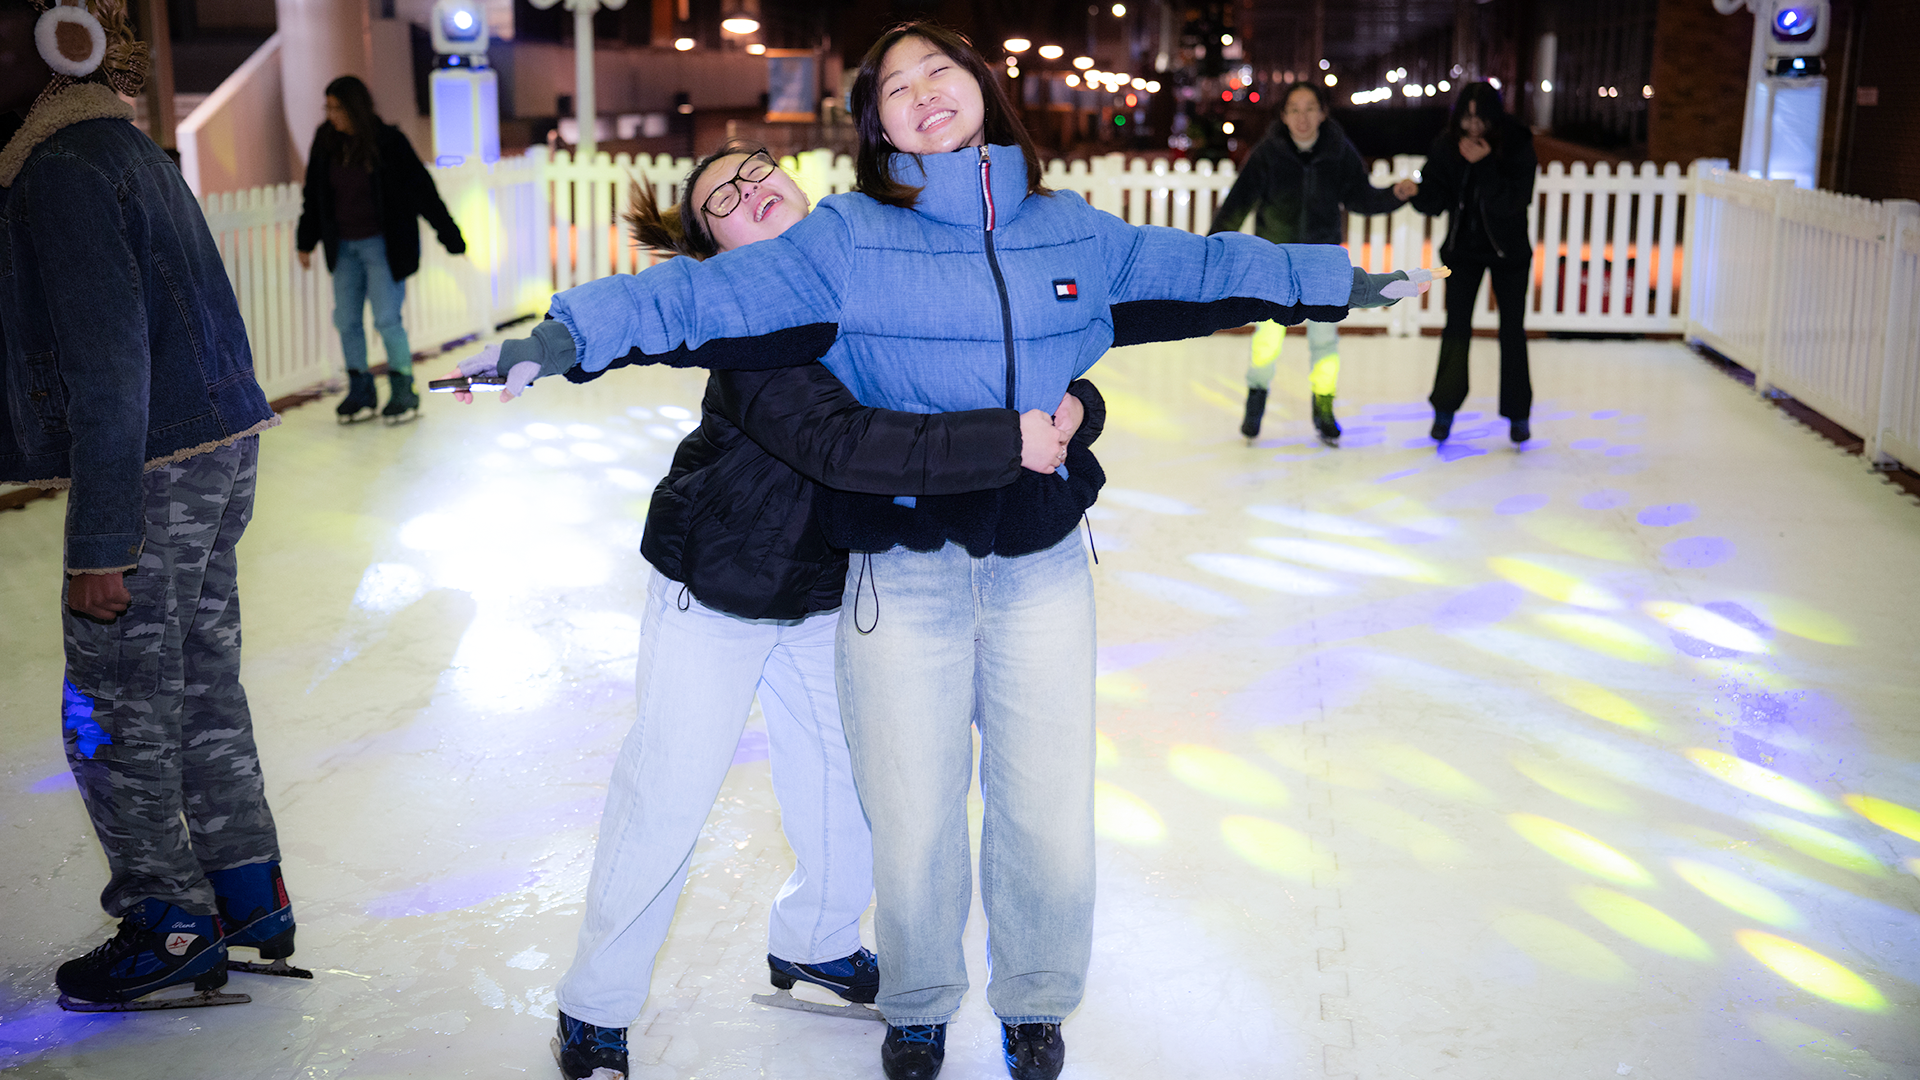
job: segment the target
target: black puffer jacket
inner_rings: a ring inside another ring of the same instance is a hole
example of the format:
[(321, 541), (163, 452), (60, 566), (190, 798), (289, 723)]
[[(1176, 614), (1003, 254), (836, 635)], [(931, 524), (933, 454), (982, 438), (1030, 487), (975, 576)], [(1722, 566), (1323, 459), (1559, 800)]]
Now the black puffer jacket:
[(1412, 201), (1416, 209), (1426, 215), (1450, 214), (1448, 234), (1439, 251), (1443, 262), (1526, 263), (1532, 258), (1527, 215), (1533, 201), (1537, 161), (1530, 129), (1504, 114), (1490, 137), (1491, 153), (1477, 163), (1468, 163), (1458, 150), (1459, 136), (1451, 126), (1435, 139), (1423, 168), (1420, 189)]
[[(700, 426), (680, 443), (668, 475), (656, 487), (642, 538), (642, 553), (664, 576), (684, 584), (703, 605), (743, 618), (795, 619), (841, 606), (847, 553), (828, 544), (814, 507), (823, 485), (887, 501), (898, 495), (950, 495), (1005, 487), (1024, 477), (1061, 482), (1021, 468), (1019, 415), (1008, 409), (988, 409), (923, 415), (864, 407), (822, 364), (810, 363), (770, 371), (715, 371), (707, 384)], [(1075, 443), (1098, 436), (1105, 407), (1093, 385), (1082, 380), (1072, 387), (1088, 412)]]
[[(425, 217), (448, 252), (457, 255), (467, 250), (461, 232), (443, 202), (432, 179), (404, 134), (396, 127), (382, 123), (376, 137), (377, 157), (372, 186), (390, 271), (396, 282), (415, 274), (420, 263), (420, 241), (416, 218)], [(340, 241), (328, 164), (339, 155), (344, 137), (324, 121), (316, 132), (308, 157), (302, 212), (296, 228), (296, 246), (298, 251), (309, 251), (322, 244), (329, 270), (336, 268)]]
[(1365, 163), (1336, 120), (1323, 120), (1313, 149), (1303, 161), (1284, 122), (1275, 121), (1255, 148), (1214, 216), (1211, 233), (1237, 231), (1249, 213), (1257, 210), (1256, 235), (1275, 243), (1341, 244), (1345, 213), (1380, 214), (1395, 210), (1404, 203), (1388, 189), (1376, 188), (1370, 183)]

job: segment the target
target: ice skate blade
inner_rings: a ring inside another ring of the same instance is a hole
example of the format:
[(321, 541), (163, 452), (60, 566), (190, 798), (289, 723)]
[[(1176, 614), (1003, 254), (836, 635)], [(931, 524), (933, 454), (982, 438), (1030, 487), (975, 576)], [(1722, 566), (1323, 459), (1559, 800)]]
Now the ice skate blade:
[[(598, 1067), (584, 1080), (626, 1080), (626, 1074), (604, 1067)], [(557, 1066), (561, 1061), (563, 1045), (558, 1037), (550, 1038), (550, 1048)], [(575, 1080), (575, 1078), (568, 1076), (563, 1068), (562, 1075), (565, 1080)]]
[(770, 994), (755, 994), (750, 999), (755, 1003), (767, 1006), (838, 1017), (884, 1023), (884, 1018), (878, 1010), (868, 1005), (853, 1003), (838, 1006), (815, 1002), (794, 997), (789, 990), (782, 989)]
[(382, 418), (386, 426), (397, 426), (401, 424), (410, 422), (418, 418), (420, 414), (417, 410), (409, 410), (405, 413), (389, 416), (384, 414)]
[(336, 414), (337, 422), (342, 426), (362, 422), (373, 419), (376, 414), (373, 408), (369, 407), (351, 414)]
[(239, 961), (229, 958), (226, 969), (230, 972), (242, 972), (265, 975), (309, 979), (314, 978), (313, 971), (290, 965), (285, 958), (276, 959), (269, 963)]
[(204, 1007), (251, 1003), (251, 997), (245, 994), (227, 993), (215, 989), (190, 994), (165, 998), (145, 998), (127, 1002), (96, 1002), (74, 999), (62, 993), (57, 1001), (61, 1008), (68, 1011), (93, 1013), (147, 1011)]

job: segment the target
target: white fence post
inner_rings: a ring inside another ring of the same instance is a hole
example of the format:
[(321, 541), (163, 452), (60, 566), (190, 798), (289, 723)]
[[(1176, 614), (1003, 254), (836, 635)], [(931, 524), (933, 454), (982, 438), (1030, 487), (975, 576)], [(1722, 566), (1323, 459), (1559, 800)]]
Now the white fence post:
[(1920, 215), (1920, 203), (1903, 200), (1888, 203), (1889, 218), (1885, 317), (1881, 351), (1882, 362), (1878, 411), (1865, 450), (1869, 466), (1879, 468), (1900, 459), (1910, 466), (1920, 466)]

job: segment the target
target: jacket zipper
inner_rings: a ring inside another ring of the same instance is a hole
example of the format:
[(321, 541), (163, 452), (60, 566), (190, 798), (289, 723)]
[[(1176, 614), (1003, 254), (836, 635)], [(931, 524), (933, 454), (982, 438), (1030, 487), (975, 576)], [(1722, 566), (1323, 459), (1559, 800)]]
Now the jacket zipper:
[[(1482, 229), (1498, 258), (1504, 261), (1506, 257), (1503, 249), (1493, 235), (1490, 222), (1484, 208), (1484, 197), (1481, 201), (1481, 223)], [(1456, 211), (1456, 216), (1463, 215), (1466, 201), (1466, 178), (1463, 172), (1461, 183), (1461, 192)], [(1471, 168), (1473, 163), (1467, 163), (1467, 169)], [(1446, 246), (1450, 248), (1453, 246), (1450, 241)]]
[(984, 214), (985, 251), (998, 293), (1002, 317), (1006, 362), (1005, 389), (1007, 409), (1016, 409), (1016, 366), (1010, 302), (1003, 274), (998, 262), (994, 239), (995, 221), (995, 209), (991, 194), (989, 147), (983, 144), (980, 148), (980, 169)]

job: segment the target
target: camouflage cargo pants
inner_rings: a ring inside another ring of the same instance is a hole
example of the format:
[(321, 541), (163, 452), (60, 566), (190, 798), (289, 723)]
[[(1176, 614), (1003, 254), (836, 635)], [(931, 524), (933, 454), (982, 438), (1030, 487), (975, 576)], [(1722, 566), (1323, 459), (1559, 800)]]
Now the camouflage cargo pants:
[(206, 873), (279, 857), (273, 820), (266, 802), (247, 700), (239, 679), (241, 634), (234, 549), (252, 514), (258, 451), (257, 436), (145, 473), (145, 541), (136, 571), (124, 577), (133, 604), (112, 624), (76, 616), (62, 604), (67, 665), (62, 724), (66, 755), (111, 870), (102, 905), (116, 918), (150, 896), (203, 915), (216, 911)]

